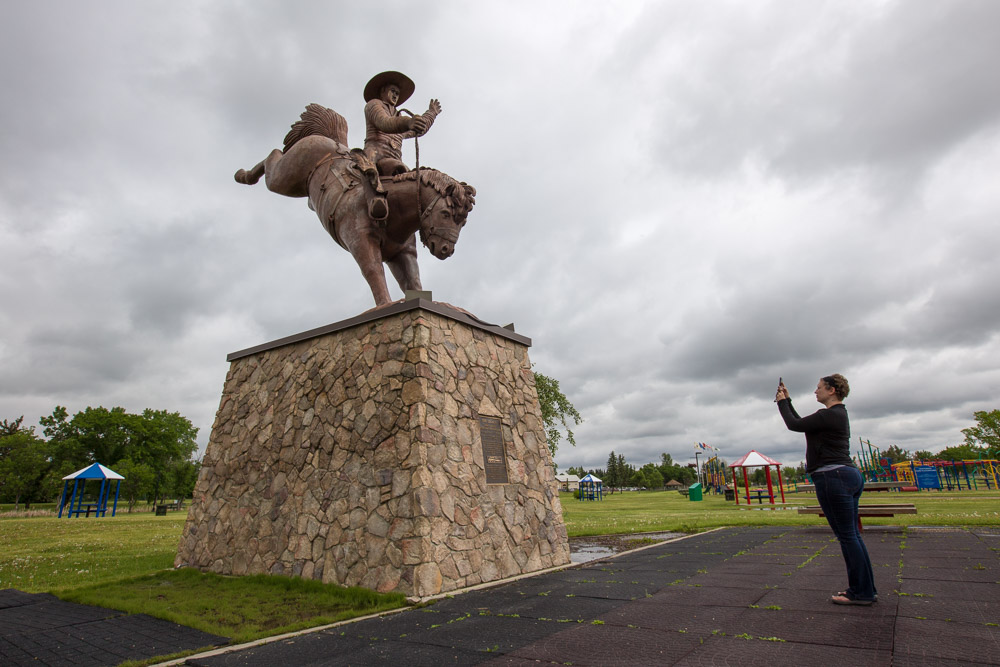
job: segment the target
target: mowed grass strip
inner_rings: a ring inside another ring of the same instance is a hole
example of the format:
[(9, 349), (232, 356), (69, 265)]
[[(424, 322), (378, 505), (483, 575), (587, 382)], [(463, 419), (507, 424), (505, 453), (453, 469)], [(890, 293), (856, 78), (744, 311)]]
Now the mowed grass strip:
[(347, 588), (299, 578), (265, 575), (226, 577), (190, 569), (164, 571), (141, 577), (88, 586), (60, 593), (61, 598), (69, 601), (112, 608), (132, 613), (143, 613), (214, 634), (229, 637), (235, 644), (402, 607), (407, 604), (405, 597), (399, 593), (382, 594), (363, 588)]

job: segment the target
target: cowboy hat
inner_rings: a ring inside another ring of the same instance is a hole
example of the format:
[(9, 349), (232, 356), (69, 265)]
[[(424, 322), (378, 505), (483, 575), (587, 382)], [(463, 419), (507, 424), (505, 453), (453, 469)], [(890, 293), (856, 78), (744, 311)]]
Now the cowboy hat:
[(364, 89), (364, 98), (366, 102), (380, 97), (380, 94), (383, 87), (390, 84), (395, 84), (399, 89), (399, 98), (396, 104), (401, 104), (413, 94), (415, 87), (414, 83), (408, 76), (396, 71), (385, 71), (374, 76), (366, 85)]

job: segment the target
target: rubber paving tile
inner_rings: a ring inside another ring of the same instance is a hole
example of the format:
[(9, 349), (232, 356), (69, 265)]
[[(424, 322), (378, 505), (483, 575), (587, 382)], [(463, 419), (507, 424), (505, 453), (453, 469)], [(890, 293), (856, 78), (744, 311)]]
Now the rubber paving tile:
[(746, 608), (750, 605), (757, 603), (768, 590), (762, 586), (748, 587), (730, 587), (721, 585), (724, 583), (729, 584), (729, 580), (722, 581), (716, 578), (715, 585), (693, 586), (682, 584), (670, 587), (653, 596), (650, 601), (679, 605), (707, 605)]
[(896, 587), (902, 595), (920, 596), (947, 599), (961, 599), (988, 602), (994, 602), (1000, 599), (1000, 584), (994, 583), (955, 581), (936, 581), (925, 579), (904, 579)]
[(515, 599), (470, 601), (463, 605), (460, 597), (455, 600), (460, 603), (453, 606), (461, 613), (449, 615), (456, 617), (464, 613), (481, 614), (490, 614), (496, 616), (521, 616), (529, 618), (576, 619), (593, 620), (610, 610), (625, 604), (623, 600), (575, 595), (558, 597), (548, 596)]
[(771, 641), (766, 638), (751, 638), (714, 636), (707, 639), (674, 664), (680, 667), (710, 667), (721, 666), (744, 667), (773, 667), (781, 665), (850, 665), (854, 667), (884, 667), (894, 663), (892, 653), (887, 650), (871, 650), (859, 651), (855, 648)]
[[(869, 650), (892, 650), (895, 615), (875, 612), (872, 607), (838, 607), (831, 604), (828, 611), (806, 612), (795, 610), (767, 610), (762, 608), (748, 610), (729, 626), (722, 628), (728, 635), (743, 635), (771, 637), (801, 643), (848, 647)], [(867, 613), (855, 613), (861, 608)]]
[(904, 617), (939, 620), (956, 622), (985, 624), (992, 623), (1000, 626), (1000, 600), (988, 601), (981, 601), (957, 599), (943, 599), (908, 596), (903, 596), (898, 598), (897, 616)]
[(929, 619), (925, 620), (901, 617), (896, 620), (894, 653), (918, 656), (922, 658), (944, 658), (961, 659), (995, 665), (1000, 664), (1000, 627), (981, 624), (948, 622)]
[(54, 596), (47, 594), (34, 594), (26, 593), (16, 589), (8, 588), (10, 589), (0, 589), (0, 609), (3, 609), (41, 602), (43, 600), (58, 600)]
[(702, 636), (718, 628), (727, 627), (739, 617), (746, 612), (747, 606), (733, 607), (706, 605), (680, 605), (661, 598), (656, 598), (638, 603), (621, 606), (603, 615), (600, 619), (607, 625), (612, 625), (675, 632), (693, 632)]
[(68, 665), (91, 666), (114, 665), (127, 660), (138, 660), (226, 643), (227, 639), (140, 614), (129, 615), (123, 612), (66, 602), (47, 594), (29, 594), (16, 591), (0, 590), (0, 599), (6, 606), (0, 608), (0, 663), (5, 666), (26, 665)]
[(901, 572), (902, 579), (923, 579), (940, 581), (994, 583), (1000, 580), (1000, 568), (989, 569), (975, 567), (976, 563), (974, 562), (969, 565), (962, 565), (957, 563), (953, 566), (930, 567), (926, 566), (915, 566), (905, 562)]
[(602, 666), (618, 666), (623, 664), (642, 665), (673, 665), (704, 639), (694, 633), (666, 632), (641, 628), (602, 625), (577, 627), (553, 635), (512, 652), (512, 656), (546, 662), (564, 664)]

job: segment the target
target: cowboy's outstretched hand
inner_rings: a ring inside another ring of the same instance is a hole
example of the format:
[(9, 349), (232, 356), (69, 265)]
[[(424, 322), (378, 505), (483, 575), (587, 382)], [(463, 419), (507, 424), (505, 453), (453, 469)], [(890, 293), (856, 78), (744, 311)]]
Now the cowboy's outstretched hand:
[(440, 102), (436, 99), (431, 99), (429, 104), (428, 111), (436, 115), (442, 112), (442, 108)]

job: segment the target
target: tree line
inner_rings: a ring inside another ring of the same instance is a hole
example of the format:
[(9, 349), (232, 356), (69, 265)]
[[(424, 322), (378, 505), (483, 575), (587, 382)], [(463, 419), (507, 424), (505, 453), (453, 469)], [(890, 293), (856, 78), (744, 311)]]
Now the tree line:
[(695, 469), (674, 463), (670, 454), (662, 453), (660, 463), (647, 463), (639, 467), (628, 463), (623, 455), (612, 451), (609, 455), (605, 469), (585, 470), (581, 467), (570, 467), (565, 471), (569, 474), (575, 474), (581, 478), (589, 473), (601, 479), (605, 488), (612, 489), (632, 488), (649, 489), (663, 488), (669, 481), (676, 481), (685, 486), (692, 484), (696, 478)]
[(123, 408), (89, 407), (71, 417), (65, 407), (57, 406), (50, 415), (39, 419), (43, 435), (36, 434), (34, 426), (24, 427), (22, 417), (0, 421), (0, 502), (14, 503), (16, 510), (22, 502), (27, 510), (33, 502), (58, 502), (63, 490), (63, 477), (98, 462), (122, 475), (120, 499), (128, 503), (129, 512), (141, 500), (154, 503), (169, 498), (191, 497), (201, 464), (191, 458), (197, 450), (197, 429), (189, 420), (177, 413), (148, 409), (140, 413), (129, 413)]
[[(566, 473), (583, 477), (589, 473), (601, 479), (606, 488), (617, 489), (628, 487), (644, 489), (660, 489), (672, 479), (686, 486), (695, 482), (696, 474), (693, 468), (675, 464), (670, 454), (662, 453), (660, 463), (647, 463), (638, 468), (626, 462), (625, 457), (612, 451), (604, 469), (586, 470), (582, 467), (567, 467)], [(975, 425), (961, 430), (966, 440), (961, 444), (947, 447), (935, 454), (924, 450), (909, 452), (895, 444), (879, 452), (881, 458), (885, 458), (891, 464), (913, 459), (928, 460), (977, 460), (983, 458), (1000, 458), (1000, 409), (974, 412)], [(785, 466), (781, 468), (782, 480), (786, 483), (800, 482), (806, 479), (804, 461), (795, 466)], [(766, 484), (766, 471), (762, 468), (756, 468), (749, 471), (750, 484), (761, 485)], [(731, 470), (726, 461), (720, 459), (720, 463), (725, 472), (727, 483), (732, 484)], [(772, 470), (773, 482), (777, 484), (777, 477)]]

